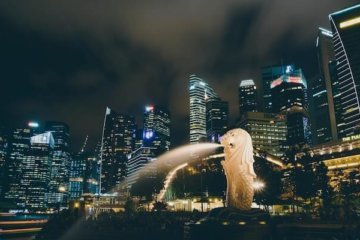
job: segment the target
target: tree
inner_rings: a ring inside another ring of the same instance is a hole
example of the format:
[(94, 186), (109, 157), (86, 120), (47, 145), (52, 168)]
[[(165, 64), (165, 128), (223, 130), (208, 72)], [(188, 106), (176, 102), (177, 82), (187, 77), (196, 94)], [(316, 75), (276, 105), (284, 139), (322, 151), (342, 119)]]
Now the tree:
[(265, 188), (255, 193), (254, 199), (256, 203), (264, 205), (267, 210), (268, 206), (276, 204), (279, 200), (281, 193), (281, 178), (282, 174), (280, 170), (275, 168), (272, 164), (268, 162), (264, 159), (256, 158), (255, 164), (254, 166), (257, 177), (259, 179), (265, 183)]
[(320, 201), (320, 207), (326, 209), (331, 206), (331, 201), (334, 194), (333, 195), (333, 190), (330, 184), (330, 180), (328, 174), (328, 170), (324, 163), (320, 161), (320, 163), (316, 165), (315, 186), (315, 187), (317, 191), (317, 196), (319, 197)]
[(130, 190), (131, 195), (141, 197), (139, 198), (143, 200), (143, 202), (149, 202), (153, 200), (153, 196), (154, 194), (158, 194), (160, 191), (164, 186), (165, 173), (159, 172), (155, 174), (150, 172), (146, 173), (140, 174), (139, 178), (137, 180), (132, 186)]
[(153, 211), (166, 211), (168, 206), (166, 203), (158, 201), (157, 200), (154, 204), (153, 209)]
[[(293, 195), (294, 201), (299, 201), (303, 200), (304, 206), (305, 207), (309, 210), (311, 203), (312, 197), (313, 199), (316, 195), (317, 190), (315, 184), (315, 174), (314, 172), (311, 164), (306, 164), (302, 165), (298, 163), (295, 166), (290, 172), (290, 180), (293, 186)], [(310, 199), (310, 204), (309, 202)]]

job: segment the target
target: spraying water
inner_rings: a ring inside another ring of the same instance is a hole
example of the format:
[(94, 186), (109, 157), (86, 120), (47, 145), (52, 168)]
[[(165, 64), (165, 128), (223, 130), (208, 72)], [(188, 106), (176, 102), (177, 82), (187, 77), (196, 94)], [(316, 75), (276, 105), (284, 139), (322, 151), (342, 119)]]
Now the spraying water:
[[(168, 171), (168, 169), (173, 169), (169, 174), (173, 173), (169, 179), (169, 175), (165, 181), (165, 189), (168, 188), (176, 172), (177, 171), (186, 166), (183, 164), (189, 164), (197, 160), (202, 159), (214, 153), (222, 145), (214, 143), (200, 143), (198, 144), (194, 144), (182, 146), (161, 155), (154, 161), (146, 165), (137, 171), (137, 173), (140, 177), (140, 175), (147, 172), (152, 169), (157, 169), (157, 171)], [(126, 187), (127, 179), (123, 180), (113, 191), (114, 192), (124, 191)], [(161, 198), (164, 196), (162, 194)]]

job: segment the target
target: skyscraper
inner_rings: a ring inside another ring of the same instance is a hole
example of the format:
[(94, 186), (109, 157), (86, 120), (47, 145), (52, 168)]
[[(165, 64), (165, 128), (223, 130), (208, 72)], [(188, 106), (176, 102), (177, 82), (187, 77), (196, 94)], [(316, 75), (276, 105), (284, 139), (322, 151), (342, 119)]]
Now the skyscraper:
[(333, 140), (337, 140), (337, 131), (334, 107), (332, 84), (329, 66), (330, 62), (334, 60), (334, 51), (332, 37), (332, 32), (323, 28), (319, 28), (316, 43), (318, 61), (319, 75), (309, 81), (310, 99), (310, 109), (312, 120), (312, 126), (313, 140), (314, 144), (322, 144)]
[(8, 156), (8, 143), (9, 141), (8, 136), (3, 126), (0, 125), (0, 182), (3, 184), (0, 184), (0, 202), (4, 196), (5, 187), (6, 175), (7, 175), (6, 172), (5, 164)]
[(54, 148), (52, 152), (52, 159), (50, 171), (50, 175), (49, 190), (46, 196), (46, 200), (49, 207), (59, 207), (58, 204), (62, 204), (63, 205), (67, 202), (69, 173), (69, 168), (71, 156), (70, 151), (70, 134), (69, 127), (66, 123), (60, 122), (49, 122), (51, 121), (45, 123), (45, 132), (51, 132), (54, 139)]
[(89, 152), (86, 147), (88, 139), (88, 136), (86, 136), (84, 143), (80, 151), (71, 158), (69, 174), (69, 197), (71, 200), (78, 199), (85, 193), (88, 193), (96, 195), (99, 194), (99, 187), (100, 165), (97, 156), (97, 146), (94, 152)]
[(69, 168), (69, 188), (68, 186), (69, 198), (70, 200), (79, 199), (83, 193), (84, 191), (84, 186), (86, 163), (86, 159), (83, 153), (81, 152), (72, 157)]
[(220, 137), (226, 132), (228, 125), (229, 106), (228, 102), (213, 98), (207, 101), (206, 102), (206, 126), (207, 138), (210, 142), (214, 142), (219, 143), (220, 141)]
[(194, 75), (190, 75), (189, 82), (190, 111), (190, 143), (198, 143), (202, 141), (206, 140), (207, 136), (206, 131), (206, 101), (212, 98), (216, 98), (218, 97), (214, 90), (202, 79)]
[(146, 105), (144, 115), (143, 138), (143, 142), (144, 146), (150, 147), (154, 147), (158, 149), (160, 153), (166, 151), (170, 150), (170, 115), (168, 111), (153, 105)]
[(27, 185), (22, 185), (23, 177), (25, 173), (27, 164), (26, 163), (29, 154), (31, 150), (30, 140), (32, 136), (39, 133), (39, 124), (35, 122), (29, 122), (28, 124), (20, 128), (16, 128), (13, 132), (11, 136), (9, 147), (9, 155), (5, 165), (6, 170), (7, 174), (7, 179), (5, 189), (5, 199), (10, 202), (16, 204), (19, 209), (25, 209), (26, 203)]
[(307, 84), (301, 69), (297, 69), (283, 75), (271, 83), (272, 109), (273, 113), (280, 113), (287, 116), (287, 127), (288, 129), (287, 142), (289, 146), (296, 144), (311, 144), (310, 124), (308, 115), (307, 96)]
[(273, 66), (263, 67), (262, 70), (262, 78), (263, 98), (264, 112), (272, 112), (273, 108), (272, 107), (271, 84), (273, 81), (277, 79), (281, 76), (287, 73), (289, 73), (295, 69), (294, 65), (290, 64), (292, 65), (285, 65)]
[(112, 189), (126, 177), (127, 155), (133, 150), (136, 132), (136, 127), (134, 118), (130, 116), (117, 113), (109, 108), (106, 108), (101, 145), (101, 177), (100, 188), (101, 193), (105, 193), (114, 190)]
[(247, 112), (239, 123), (239, 127), (246, 130), (250, 134), (252, 138), (253, 143), (253, 147), (258, 150), (280, 157), (285, 153), (286, 146), (287, 128), (286, 121), (284, 116), (271, 113), (255, 112)]
[[(129, 153), (128, 170), (127, 176), (128, 174), (127, 183), (127, 187), (129, 190), (136, 181), (141, 177), (139, 174), (139, 170), (145, 166), (146, 165), (156, 160), (157, 154), (158, 156), (158, 152), (157, 148), (153, 147), (141, 147), (133, 151), (130, 155)], [(142, 175), (148, 175), (145, 177), (155, 177), (156, 173), (156, 167), (152, 166), (142, 173)]]
[(44, 133), (38, 134), (30, 138), (30, 150), (24, 159), (21, 169), (22, 173), (21, 181), (21, 187), (25, 193), (25, 205), (26, 209), (29, 209), (34, 211), (39, 210), (43, 211), (47, 209), (46, 195), (49, 191), (50, 182), (51, 176), (51, 172), (53, 152), (55, 146), (55, 142), (53, 136), (51, 132), (46, 132)]
[(239, 109), (240, 117), (246, 113), (247, 112), (254, 112), (258, 111), (257, 96), (257, 89), (255, 84), (253, 80), (249, 79), (250, 80), (243, 80), (240, 82), (238, 91), (239, 97)]
[(345, 127), (344, 115), (344, 111), (342, 107), (341, 92), (341, 90), (339, 86), (339, 79), (337, 75), (337, 64), (336, 60), (329, 62), (329, 69), (331, 78), (332, 88), (332, 93), (334, 106), (335, 118), (337, 134), (338, 139), (340, 139), (346, 136), (344, 131)]
[(360, 93), (360, 33), (360, 4), (342, 10), (329, 15), (330, 22), (333, 33), (333, 39), (337, 69), (338, 80), (341, 97), (341, 102), (343, 110), (344, 128), (344, 132), (345, 136), (348, 136), (360, 133), (360, 101), (359, 97)]

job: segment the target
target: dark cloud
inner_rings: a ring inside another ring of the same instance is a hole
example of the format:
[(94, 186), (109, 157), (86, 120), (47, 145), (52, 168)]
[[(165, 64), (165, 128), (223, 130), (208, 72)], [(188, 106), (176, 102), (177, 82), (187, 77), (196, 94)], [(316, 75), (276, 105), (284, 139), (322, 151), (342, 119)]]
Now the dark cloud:
[(174, 139), (177, 144), (187, 141), (188, 117), (187, 79), (189, 74), (196, 73), (205, 77), (223, 99), (230, 101), (233, 119), (237, 118), (237, 85), (241, 79), (253, 78), (259, 83), (261, 66), (282, 63), (293, 62), (304, 69), (306, 76), (310, 77), (316, 73), (316, 57), (314, 49), (317, 26), (328, 26), (328, 14), (353, 4), (357, 1), (326, 0), (312, 1), (272, 0), (268, 1), (252, 0), (196, 1), (192, 0), (174, 1), (84, 1), (86, 0), (53, 2), (45, 0), (36, 1), (0, 1), (0, 57), (1, 69), (0, 74), (3, 92), (0, 96), (1, 119), (9, 124), (31, 118), (62, 120), (68, 122), (71, 127), (76, 148), (85, 135), (89, 133), (94, 143), (99, 136), (104, 109), (108, 105), (121, 112), (127, 112), (136, 116), (140, 125), (144, 104), (151, 102), (169, 107), (172, 113)]

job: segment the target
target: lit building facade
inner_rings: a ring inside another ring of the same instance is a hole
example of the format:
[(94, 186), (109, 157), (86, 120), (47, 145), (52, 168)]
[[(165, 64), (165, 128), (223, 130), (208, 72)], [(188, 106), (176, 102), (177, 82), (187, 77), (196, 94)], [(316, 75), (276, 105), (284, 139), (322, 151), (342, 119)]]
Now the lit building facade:
[(30, 138), (30, 150), (24, 159), (21, 169), (22, 167), (21, 187), (25, 193), (25, 208), (34, 211), (45, 211), (48, 207), (46, 199), (50, 184), (53, 153), (55, 146), (55, 142), (53, 136), (51, 132), (47, 132), (35, 135)]
[(119, 183), (126, 177), (127, 165), (127, 155), (133, 151), (136, 132), (136, 127), (134, 118), (130, 116), (117, 113), (109, 108), (106, 108), (101, 145), (101, 176), (100, 189), (101, 193), (106, 193), (113, 190), (115, 186)]
[(290, 64), (292, 65), (283, 65), (273, 66), (263, 67), (261, 72), (262, 78), (263, 97), (264, 111), (265, 112), (273, 112), (272, 102), (271, 83), (283, 75), (287, 73), (289, 73), (294, 69), (295, 69), (294, 65)]
[(246, 130), (250, 134), (252, 138), (253, 143), (253, 147), (261, 152), (263, 151), (272, 155), (280, 157), (284, 154), (286, 149), (287, 131), (287, 127), (286, 120), (285, 116), (270, 113), (258, 112), (247, 112), (239, 123), (239, 127)]
[(307, 98), (307, 84), (300, 68), (297, 70), (293, 70), (275, 80), (271, 84), (272, 106), (272, 112), (286, 115), (288, 132), (287, 133), (287, 142), (290, 147), (296, 144), (304, 145), (305, 144), (311, 145), (311, 126), (308, 115)]
[(332, 93), (334, 106), (335, 118), (337, 134), (337, 139), (340, 139), (346, 136), (345, 133), (345, 126), (344, 115), (343, 113), (344, 111), (342, 107), (341, 92), (340, 86), (339, 83), (339, 79), (337, 75), (337, 64), (336, 60), (329, 62), (329, 69), (331, 78), (332, 88)]
[(255, 84), (253, 80), (249, 79), (250, 80), (242, 80), (239, 85), (238, 93), (239, 97), (239, 106), (240, 120), (242, 115), (243, 115), (247, 112), (257, 112), (258, 110), (257, 97), (257, 89)]
[(170, 113), (166, 110), (165, 110), (153, 105), (146, 105), (144, 114), (143, 137), (143, 142), (144, 146), (157, 148), (161, 152), (168, 151), (170, 148), (171, 141), (170, 143)]
[(316, 43), (319, 72), (319, 76), (309, 81), (310, 86), (309, 89), (311, 92), (309, 101), (310, 105), (310, 111), (312, 119), (312, 130), (313, 142), (315, 145), (337, 140), (337, 131), (335, 114), (334, 101), (331, 77), (331, 73), (329, 65), (335, 58), (332, 37), (332, 32), (323, 28), (319, 28)]
[(39, 124), (35, 122), (29, 122), (27, 125), (21, 128), (16, 128), (13, 132), (10, 139), (9, 150), (9, 154), (5, 166), (7, 178), (6, 182), (5, 191), (5, 199), (11, 203), (15, 204), (19, 209), (25, 209), (26, 205), (26, 186), (21, 185), (26, 164), (25, 163), (29, 154), (31, 147), (30, 142), (30, 138), (41, 131), (39, 129)]
[[(360, 134), (341, 138), (335, 142), (318, 145), (308, 150), (308, 154), (312, 157), (313, 164), (317, 164), (323, 162), (328, 169), (328, 173), (330, 184), (333, 188), (335, 192), (339, 192), (341, 189), (341, 184), (349, 180), (349, 174), (353, 172), (359, 173), (360, 165)], [(306, 153), (298, 153), (297, 157), (301, 158)]]
[[(130, 154), (129, 153), (128, 160), (128, 169), (127, 176), (128, 174), (127, 181), (127, 188), (130, 189), (132, 185), (136, 183), (140, 176), (138, 171), (146, 165), (156, 160), (156, 158), (158, 154), (158, 149), (154, 147), (140, 147)], [(146, 172), (143, 172), (143, 174), (152, 173), (148, 176), (153, 176), (153, 178), (156, 174), (156, 168), (154, 167), (150, 167), (152, 168), (148, 168)]]
[(5, 166), (8, 155), (8, 151), (9, 141), (7, 133), (6, 133), (4, 128), (0, 124), (0, 182), (4, 184), (0, 184), (0, 202), (4, 196), (5, 188), (6, 187), (4, 183), (5, 183), (6, 179), (6, 175), (7, 175)]
[(69, 171), (69, 167), (71, 158), (70, 147), (70, 134), (69, 127), (66, 123), (60, 122), (45, 122), (45, 131), (51, 132), (54, 139), (54, 148), (52, 152), (52, 159), (50, 173), (49, 191), (46, 195), (46, 200), (48, 207), (59, 207), (58, 205), (60, 204), (65, 206), (67, 201), (68, 191)]
[(206, 141), (207, 137), (206, 130), (206, 101), (213, 98), (218, 98), (218, 97), (214, 90), (204, 80), (200, 78), (195, 75), (190, 75), (189, 80), (189, 86), (190, 108), (190, 143), (198, 143), (202, 141)]
[(206, 127), (207, 137), (208, 141), (213, 142), (220, 143), (220, 138), (226, 131), (228, 127), (229, 104), (225, 101), (221, 101), (220, 99), (211, 99), (208, 101), (206, 101)]
[(69, 198), (70, 200), (79, 199), (82, 195), (84, 191), (85, 172), (86, 168), (86, 156), (81, 152), (72, 157), (70, 164), (69, 179)]
[(340, 95), (343, 110), (344, 128), (344, 135), (349, 136), (360, 133), (360, 101), (359, 97), (360, 93), (360, 33), (360, 4), (334, 13), (329, 15), (330, 22), (333, 34), (333, 40), (334, 46), (339, 87), (341, 96)]
[(80, 199), (84, 195), (82, 194), (88, 193), (94, 195), (99, 195), (99, 186), (100, 166), (98, 161), (94, 154), (89, 153), (84, 151), (80, 151), (79, 153), (74, 156), (71, 160), (70, 166), (69, 189), (69, 196), (70, 200)]

